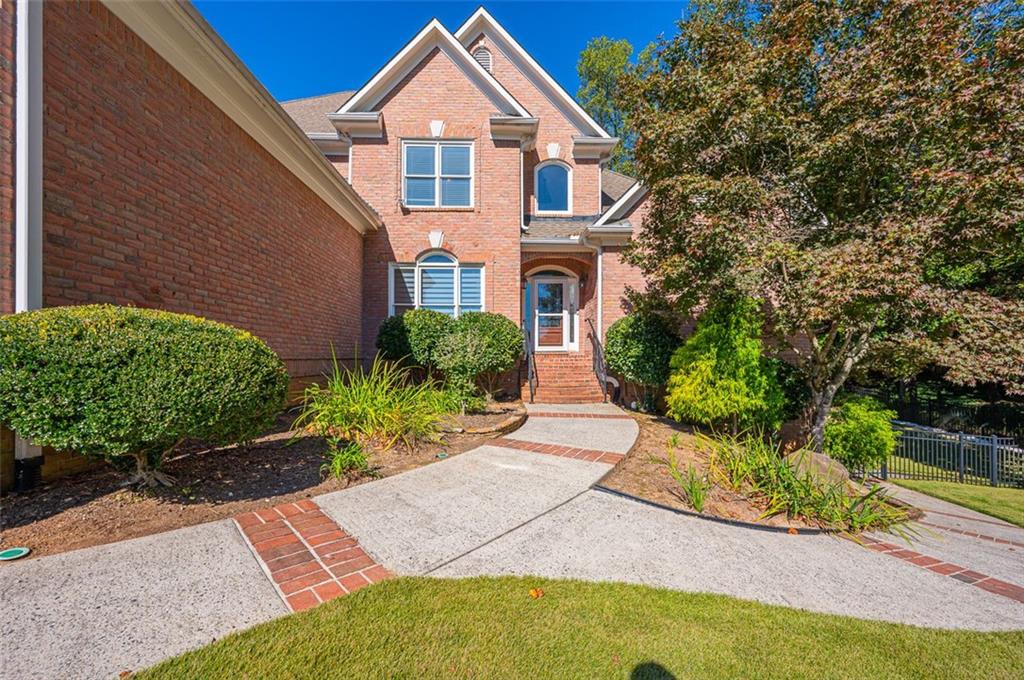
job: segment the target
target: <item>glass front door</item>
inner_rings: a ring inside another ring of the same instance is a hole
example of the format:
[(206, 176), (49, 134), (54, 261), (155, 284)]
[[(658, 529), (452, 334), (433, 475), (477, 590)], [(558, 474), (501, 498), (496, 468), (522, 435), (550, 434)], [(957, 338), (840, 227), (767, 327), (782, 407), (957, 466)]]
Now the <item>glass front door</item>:
[(536, 351), (563, 351), (575, 349), (576, 344), (576, 282), (568, 277), (555, 278), (547, 277), (532, 279), (532, 308), (534, 312), (533, 334)]

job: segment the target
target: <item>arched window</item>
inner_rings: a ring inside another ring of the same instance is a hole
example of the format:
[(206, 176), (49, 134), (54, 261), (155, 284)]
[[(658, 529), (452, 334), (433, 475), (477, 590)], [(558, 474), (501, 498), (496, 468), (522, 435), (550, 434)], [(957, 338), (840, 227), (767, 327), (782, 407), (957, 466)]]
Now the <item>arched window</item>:
[(389, 279), (389, 315), (400, 314), (411, 309), (430, 309), (457, 317), (464, 312), (484, 310), (484, 270), (482, 265), (460, 263), (454, 256), (442, 251), (430, 251), (420, 256), (414, 264), (391, 263)]
[(555, 213), (568, 214), (572, 212), (571, 199), (571, 172), (570, 167), (560, 161), (547, 161), (537, 166), (535, 173), (535, 187), (538, 213)]
[(490, 51), (486, 48), (481, 46), (474, 50), (473, 55), (474, 58), (486, 71), (491, 72), (492, 68), (492, 56)]

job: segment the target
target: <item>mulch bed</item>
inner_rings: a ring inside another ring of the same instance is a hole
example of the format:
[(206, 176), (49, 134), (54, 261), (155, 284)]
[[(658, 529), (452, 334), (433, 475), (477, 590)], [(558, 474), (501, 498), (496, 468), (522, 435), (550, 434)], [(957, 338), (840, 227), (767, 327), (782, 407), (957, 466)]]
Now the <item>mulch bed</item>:
[[(696, 439), (691, 428), (667, 418), (648, 414), (630, 413), (639, 424), (639, 437), (629, 453), (600, 483), (605, 487), (673, 508), (694, 512), (670, 474), (665, 463), (670, 437), (677, 435), (679, 441), (675, 453), (679, 468), (685, 471), (690, 464), (701, 470), (707, 469), (707, 456), (697, 448)], [(703, 510), (704, 515), (759, 524), (773, 527), (802, 529), (814, 526), (797, 519), (790, 519), (783, 515), (761, 518), (763, 510), (749, 499), (715, 485), (709, 492)]]
[[(30, 546), (33, 558), (138, 537), (233, 516), (248, 511), (299, 500), (342, 489), (350, 484), (332, 478), (322, 481), (319, 469), (327, 446), (321, 438), (303, 437), (289, 445), (291, 416), (283, 416), (273, 432), (249, 446), (208, 449), (196, 446), (167, 461), (165, 471), (177, 479), (176, 487), (139, 490), (122, 487), (125, 475), (106, 465), (43, 485), (25, 494), (13, 494), (3, 497), (0, 515), (0, 547)], [(376, 474), (353, 481), (350, 485), (361, 484), (436, 462), (443, 451), (449, 457), (468, 451), (499, 434), (445, 433), (445, 445), (427, 445), (410, 450), (400, 444), (387, 451), (375, 451), (369, 461)]]

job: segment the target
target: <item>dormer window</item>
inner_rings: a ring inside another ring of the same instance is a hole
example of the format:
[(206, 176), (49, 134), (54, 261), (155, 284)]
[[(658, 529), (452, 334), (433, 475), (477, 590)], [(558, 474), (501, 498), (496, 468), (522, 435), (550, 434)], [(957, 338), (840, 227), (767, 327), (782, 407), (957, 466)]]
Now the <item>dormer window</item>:
[(571, 169), (565, 163), (555, 160), (549, 160), (537, 166), (535, 172), (535, 190), (538, 213), (555, 214), (570, 214), (572, 210), (571, 199)]
[(403, 144), (403, 205), (410, 207), (449, 207), (464, 208), (473, 206), (472, 152), (473, 148), (472, 142), (446, 142), (410, 141)]
[(473, 53), (474, 58), (486, 71), (491, 72), (492, 70), (492, 56), (490, 51), (486, 48), (481, 46), (475, 49)]

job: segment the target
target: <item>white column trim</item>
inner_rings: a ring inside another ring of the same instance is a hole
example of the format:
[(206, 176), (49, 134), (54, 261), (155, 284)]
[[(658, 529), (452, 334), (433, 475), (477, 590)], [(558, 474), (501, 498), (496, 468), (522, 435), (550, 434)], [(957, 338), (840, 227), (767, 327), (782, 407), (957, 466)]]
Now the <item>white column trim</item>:
[[(16, 63), (15, 124), (15, 313), (41, 308), (42, 304), (42, 154), (43, 97), (42, 3), (34, 0), (17, 0), (15, 59)], [(19, 460), (40, 457), (42, 450), (17, 436), (15, 443), (15, 458)]]
[(598, 245), (597, 250), (597, 323), (598, 339), (603, 347), (604, 339), (603, 316), (603, 245)]

